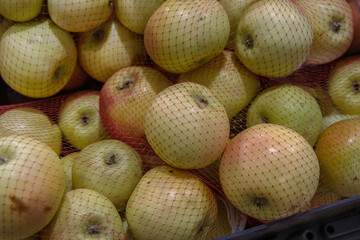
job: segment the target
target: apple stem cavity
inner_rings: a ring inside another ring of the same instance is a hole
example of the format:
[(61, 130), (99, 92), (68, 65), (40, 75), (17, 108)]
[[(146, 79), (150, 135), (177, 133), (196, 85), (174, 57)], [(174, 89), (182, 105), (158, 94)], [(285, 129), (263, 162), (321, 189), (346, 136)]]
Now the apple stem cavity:
[(116, 89), (119, 90), (125, 90), (130, 88), (134, 86), (135, 82), (129, 78), (123, 83), (123, 85), (121, 86), (116, 86)]
[(0, 157), (0, 165), (6, 164), (6, 163), (10, 161), (10, 159), (6, 157)]
[(86, 114), (82, 114), (81, 117), (81, 121), (83, 125), (87, 125), (88, 124), (90, 120), (90, 116)]
[(266, 198), (262, 197), (254, 197), (253, 200), (254, 204), (260, 209), (265, 206), (268, 205), (268, 202)]
[(338, 33), (340, 31), (341, 27), (341, 23), (337, 21), (333, 21), (331, 24), (331, 29), (334, 33)]
[(269, 119), (266, 117), (262, 117), (261, 120), (263, 123), (270, 123)]
[(101, 227), (100, 229), (99, 225), (95, 224), (94, 225), (90, 225), (87, 229), (87, 233), (91, 235), (98, 234), (102, 233), (101, 232)]
[(245, 46), (250, 49), (253, 48), (254, 44), (254, 39), (249, 35), (247, 35), (245, 39)]
[(360, 91), (360, 82), (359, 81), (355, 81), (353, 85), (353, 86), (355, 93), (359, 93)]
[(111, 165), (118, 163), (118, 160), (114, 154), (107, 156), (105, 160), (106, 164)]

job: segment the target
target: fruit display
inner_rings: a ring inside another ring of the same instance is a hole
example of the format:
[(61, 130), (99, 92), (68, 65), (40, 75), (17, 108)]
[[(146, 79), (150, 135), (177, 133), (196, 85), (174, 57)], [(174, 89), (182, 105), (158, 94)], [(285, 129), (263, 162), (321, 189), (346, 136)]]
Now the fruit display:
[(0, 206), (0, 240), (46, 239), (163, 240), (209, 240), (224, 237), (269, 224), (274, 224), (328, 205), (360, 196), (360, 23), (360, 6), (357, 0), (168, 0), (15, 0), (0, 0)]

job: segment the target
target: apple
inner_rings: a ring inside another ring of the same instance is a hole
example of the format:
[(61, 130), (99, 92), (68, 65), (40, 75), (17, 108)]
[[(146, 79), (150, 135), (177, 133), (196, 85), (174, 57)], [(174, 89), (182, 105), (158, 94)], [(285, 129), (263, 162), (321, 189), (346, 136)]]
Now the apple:
[(237, 28), (237, 24), (240, 18), (245, 12), (250, 5), (259, 0), (219, 0), (219, 1), (224, 8), (228, 16), (230, 23), (230, 35), (227, 44), (225, 48), (230, 50), (234, 50), (235, 44), (235, 39)]
[(327, 90), (322, 86), (312, 86), (298, 85), (311, 94), (316, 100), (321, 110), (323, 117), (327, 116), (333, 113), (335, 107), (332, 102), (331, 98)]
[(213, 59), (196, 69), (186, 73), (180, 74), (178, 81), (180, 82), (191, 81), (205, 86), (212, 90), (213, 94), (218, 98), (225, 108), (229, 118), (231, 118), (248, 104), (256, 95), (260, 88), (260, 84), (259, 77), (248, 70), (239, 60), (234, 52), (225, 50)]
[(165, 0), (150, 0), (145, 1), (141, 0), (115, 0), (114, 3), (115, 7), (115, 12), (118, 19), (122, 24), (130, 30), (139, 34), (144, 34), (145, 27), (147, 23), (151, 16), (154, 12), (161, 4), (165, 2)]
[(149, 107), (159, 92), (172, 85), (168, 78), (158, 71), (153, 68), (146, 66), (130, 66), (121, 69), (112, 75), (105, 83), (102, 87), (100, 93), (100, 115), (105, 127), (113, 138), (120, 138), (122, 136), (129, 136), (140, 137), (144, 135), (144, 126), (145, 116)]
[(65, 173), (66, 182), (65, 193), (70, 191), (73, 190), (72, 183), (72, 171), (73, 163), (74, 163), (76, 159), (80, 158), (80, 152), (73, 152), (66, 155), (61, 158), (61, 161), (63, 164), (64, 169)]
[(87, 74), (93, 78), (101, 82), (105, 82), (112, 75), (121, 68), (136, 64), (139, 58), (144, 58), (145, 54), (145, 49), (142, 35), (136, 34), (126, 28), (114, 17), (110, 17), (107, 21), (98, 27), (90, 31), (80, 34), (78, 45), (80, 65)]
[(79, 0), (76, 1), (72, 0), (47, 0), (47, 5), (50, 17), (57, 25), (67, 31), (72, 32), (84, 32), (89, 31), (99, 26), (109, 18), (113, 11), (113, 0), (95, 0), (97, 1)]
[(214, 95), (208, 87), (192, 82), (183, 82), (171, 86), (160, 92), (150, 106), (145, 119), (145, 135), (147, 140), (157, 155), (165, 162), (174, 167), (185, 169), (193, 169), (205, 167), (216, 161), (225, 149), (229, 136), (230, 126), (228, 117), (225, 108), (221, 103)]
[(99, 100), (100, 96), (99, 91), (83, 90), (70, 94), (60, 106), (59, 116), (59, 120), (58, 124), (62, 132), (64, 137), (71, 145), (80, 150), (90, 144), (101, 140), (107, 137), (107, 134), (102, 122), (99, 112)]
[(0, 211), (2, 214), (0, 221), (1, 228), (0, 233), (1, 239), (7, 240), (14, 239), (20, 239), (29, 237), (43, 229), (51, 220), (54, 216), (60, 204), (65, 188), (65, 175), (63, 167), (58, 156), (48, 145), (30, 137), (22, 135), (10, 135), (12, 136), (0, 137), (0, 183), (2, 187), (0, 191)]
[(331, 189), (340, 195), (346, 197), (352, 197), (360, 194), (360, 184), (358, 180), (360, 177), (359, 167), (360, 155), (360, 137), (359, 133), (360, 129), (360, 117), (347, 119), (336, 122), (323, 131), (319, 137), (316, 147), (316, 153), (320, 162), (321, 169), (324, 174), (325, 181), (329, 187)]
[(283, 0), (273, 1), (261, 0), (253, 3), (247, 9), (238, 19), (237, 31), (235, 38), (235, 51), (241, 62), (251, 71), (258, 75), (271, 78), (278, 77), (283, 77), (289, 75), (302, 66), (308, 57), (313, 40), (314, 34), (309, 20), (304, 11), (291, 0)]
[(82, 69), (79, 63), (78, 62), (73, 73), (71, 76), (70, 80), (68, 82), (63, 88), (62, 90), (69, 91), (76, 90), (81, 87), (87, 82), (91, 79), (89, 75)]
[(43, 98), (52, 96), (58, 93), (68, 82), (76, 66), (77, 54), (77, 49), (74, 41), (70, 33), (63, 30), (47, 19), (43, 21), (32, 21), (24, 23), (17, 23), (10, 27), (3, 35), (0, 42), (0, 71), (3, 79), (10, 87), (19, 93), (28, 97), (35, 98)]
[(287, 127), (275, 124), (258, 124), (243, 131), (234, 137), (228, 145), (223, 154), (220, 163), (219, 172), (221, 184), (226, 197), (237, 209), (251, 217), (264, 221), (271, 221), (280, 219), (289, 216), (298, 212), (309, 202), (315, 194), (319, 182), (320, 168), (318, 159), (313, 148), (304, 137), (295, 131)]
[(101, 194), (95, 191), (87, 189), (75, 189), (64, 194), (64, 197), (60, 207), (54, 218), (43, 234), (44, 239), (56, 240), (71, 239), (125, 239), (124, 231), (122, 222), (117, 210), (110, 200)]
[(324, 116), (323, 117), (323, 127), (321, 132), (322, 132), (327, 128), (333, 124), (339, 121), (347, 119), (360, 117), (360, 113), (359, 115), (350, 115), (342, 113), (335, 108), (331, 114)]
[(129, 227), (135, 239), (139, 240), (164, 239), (169, 239), (178, 240), (183, 239), (189, 240), (194, 239), (198, 240), (207, 239), (212, 230), (212, 226), (216, 223), (216, 219), (218, 214), (217, 204), (215, 195), (207, 185), (199, 179), (183, 170), (174, 168), (167, 165), (162, 165), (154, 168), (144, 174), (129, 199), (126, 209), (126, 217)]
[(0, 40), (2, 36), (7, 29), (14, 24), (13, 22), (0, 15)]
[(62, 144), (62, 134), (60, 129), (58, 125), (54, 122), (41, 110), (35, 108), (29, 107), (18, 107), (6, 111), (6, 112), (0, 115), (0, 136), (8, 136), (14, 134), (20, 134), (26, 135), (45, 143), (51, 147), (55, 152), (55, 153), (59, 155), (61, 150)]
[(347, 0), (347, 1), (350, 6), (352, 12), (353, 18), (353, 24), (354, 34), (352, 42), (346, 53), (346, 54), (350, 55), (358, 53), (360, 53), (360, 12), (359, 1), (357, 0)]
[(331, 98), (334, 104), (342, 113), (350, 115), (359, 115), (360, 113), (360, 73), (360, 55), (353, 55), (341, 59), (336, 63), (335, 67), (331, 69), (328, 82), (328, 90)]
[(208, 239), (214, 239), (229, 235), (233, 232), (231, 224), (230, 224), (228, 215), (233, 213), (229, 213), (226, 204), (225, 206), (225, 201), (228, 201), (218, 196), (216, 196), (217, 205), (218, 213), (216, 220), (212, 227), (212, 229), (209, 234)]
[(21, 0), (0, 0), (0, 14), (7, 18), (8, 19), (13, 21), (22, 22), (28, 21), (33, 19), (38, 15), (39, 15), (42, 10), (43, 4), (43, 0), (25, 0), (27, 1)]
[(91, 144), (84, 148), (74, 162), (72, 169), (72, 185), (74, 189), (81, 188), (91, 189), (100, 193), (107, 197), (114, 205), (119, 210), (124, 210), (128, 199), (142, 176), (142, 164), (140, 155), (131, 147), (125, 143), (114, 139), (106, 139)]
[(354, 33), (353, 18), (350, 6), (345, 0), (318, 0), (314, 2), (313, 0), (294, 0), (306, 13), (310, 21), (311, 21), (314, 34), (314, 39), (311, 47), (310, 54), (306, 60), (306, 64), (325, 64), (337, 59), (343, 55), (349, 48), (352, 42)]
[(247, 113), (247, 122), (248, 126), (253, 126), (262, 123), (270, 123), (282, 125), (297, 131), (301, 135), (313, 146), (316, 142), (322, 128), (322, 113), (319, 105), (314, 97), (301, 87), (290, 84), (281, 84), (267, 88), (259, 94), (251, 104)]
[(217, 0), (185, 0), (181, 1), (173, 0), (167, 0), (154, 12), (147, 23), (144, 32), (144, 40), (146, 50), (152, 60), (166, 71), (173, 73), (183, 73), (194, 69), (202, 65), (210, 60), (220, 53), (224, 48), (228, 40), (230, 32), (230, 26), (228, 17), (225, 10)]

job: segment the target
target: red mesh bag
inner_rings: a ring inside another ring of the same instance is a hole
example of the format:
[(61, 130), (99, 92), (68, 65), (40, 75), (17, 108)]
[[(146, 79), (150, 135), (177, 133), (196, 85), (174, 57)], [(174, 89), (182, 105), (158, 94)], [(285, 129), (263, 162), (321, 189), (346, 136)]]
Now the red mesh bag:
[(356, 0), (219, 0), (151, 0), (78, 0), (16, 1), (0, 0), (0, 72), (1, 80), (0, 133), (0, 239), (140, 239), (215, 239), (269, 222), (275, 221), (334, 202), (360, 194), (360, 97), (359, 8)]

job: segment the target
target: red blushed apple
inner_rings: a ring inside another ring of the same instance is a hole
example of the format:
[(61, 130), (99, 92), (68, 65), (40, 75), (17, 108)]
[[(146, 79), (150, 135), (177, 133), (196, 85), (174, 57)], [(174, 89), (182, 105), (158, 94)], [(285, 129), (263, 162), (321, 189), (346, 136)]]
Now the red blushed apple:
[(360, 8), (357, 2), (360, 4), (360, 1), (358, 0), (347, 0), (351, 8), (353, 16), (354, 35), (352, 43), (347, 52), (347, 54), (357, 53), (360, 52)]

